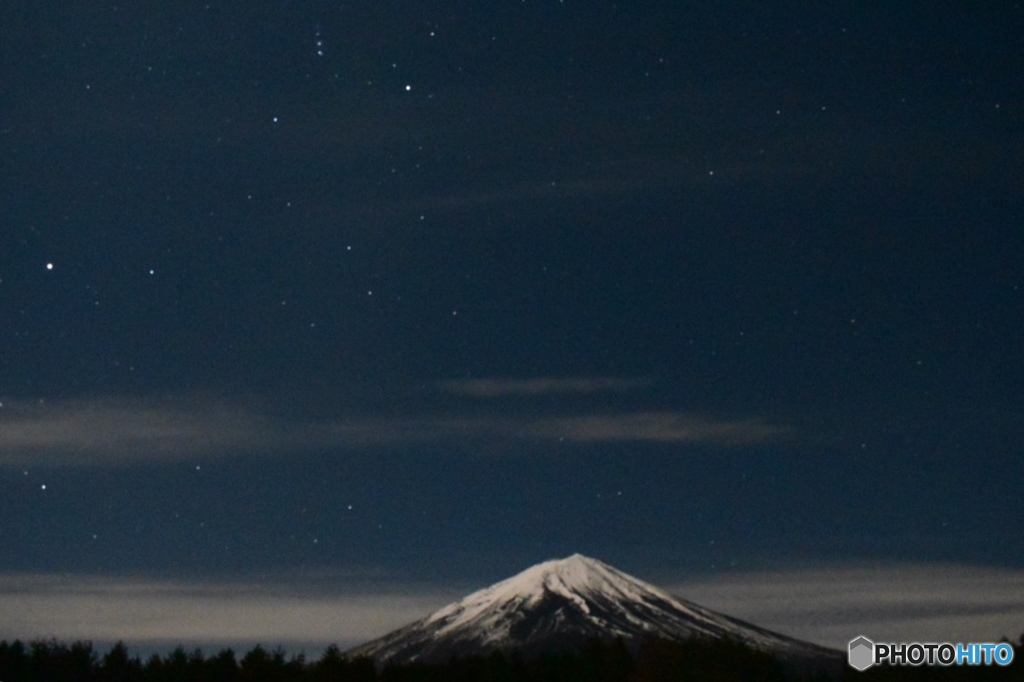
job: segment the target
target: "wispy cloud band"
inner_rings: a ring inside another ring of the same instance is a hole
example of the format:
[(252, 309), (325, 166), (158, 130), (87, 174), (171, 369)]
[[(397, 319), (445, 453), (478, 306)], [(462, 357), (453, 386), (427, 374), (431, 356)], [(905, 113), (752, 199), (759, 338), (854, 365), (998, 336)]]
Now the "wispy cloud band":
[(513, 379), (489, 378), (443, 381), (439, 386), (445, 391), (453, 394), (481, 398), (494, 398), (510, 396), (533, 396), (573, 394), (584, 395), (611, 392), (625, 392), (645, 388), (652, 384), (648, 379), (601, 377), (578, 377), (574, 378), (547, 378)]
[(712, 608), (788, 634), (840, 649), (851, 639), (862, 634), (877, 641), (993, 641), (1004, 636), (1015, 639), (1024, 632), (1024, 570), (947, 564), (898, 564), (890, 565), (848, 565), (799, 570), (782, 570), (759, 573), (736, 573), (678, 582), (670, 590)]
[[(365, 641), (419, 618), (462, 596), (457, 589), (395, 581), (367, 583), (338, 576), (332, 585), (319, 576), (313, 589), (300, 578), (288, 580), (178, 581), (96, 576), (0, 574), (0, 639), (51, 637), (109, 642), (121, 639), (139, 648), (171, 647), (178, 643), (203, 647), (269, 645), (316, 652), (331, 643), (346, 645)], [(991, 641), (1005, 635), (1015, 639), (1024, 626), (1024, 570), (945, 564), (902, 564), (869, 566), (837, 565), (805, 570), (781, 570), (758, 573), (729, 573), (666, 583), (668, 591), (705, 606), (796, 637), (839, 648), (861, 633), (879, 641)]]
[[(788, 428), (756, 418), (725, 418), (678, 411), (629, 411), (537, 416), (510, 414), (465, 415), (457, 412), (393, 417), (366, 416), (313, 420), (289, 417), (226, 402), (193, 400), (159, 401), (109, 399), (47, 403), (19, 403), (6, 400), (0, 414), (0, 466), (21, 466), (31, 464), (76, 465), (110, 465), (211, 456), (270, 455), (301, 450), (336, 449), (340, 451), (446, 442), (471, 445), (515, 441), (578, 443), (625, 442), (736, 445), (775, 441), (792, 435)], [(542, 393), (557, 390), (616, 390), (599, 381), (591, 385), (581, 381), (558, 385), (543, 382), (474, 388), (485, 393), (515, 390)]]
[(343, 646), (361, 642), (405, 624), (415, 614), (424, 614), (452, 600), (453, 594), (440, 590), (409, 591), (376, 589), (346, 592), (335, 589), (316, 594), (295, 583), (271, 585), (261, 582), (230, 582), (160, 581), (94, 576), (45, 575), (0, 575), (0, 612), (7, 614), (0, 625), (0, 640), (48, 638), (110, 642), (122, 640), (137, 647), (148, 648), (180, 644), (210, 648), (224, 646), (282, 645), (298, 649), (317, 650), (335, 642)]

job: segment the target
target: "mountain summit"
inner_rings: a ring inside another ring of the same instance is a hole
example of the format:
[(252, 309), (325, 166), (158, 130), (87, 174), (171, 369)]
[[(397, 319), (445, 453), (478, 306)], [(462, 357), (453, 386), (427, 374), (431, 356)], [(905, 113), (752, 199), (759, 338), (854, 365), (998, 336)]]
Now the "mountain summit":
[(568, 558), (543, 562), (505, 580), (474, 593), (419, 620), (349, 651), (348, 656), (370, 656), (379, 664), (413, 662), (440, 662), (457, 655), (484, 655), (491, 652), (515, 650), (525, 654), (572, 648), (592, 638), (608, 640), (619, 638), (632, 643), (654, 638), (682, 640), (695, 636), (732, 639), (785, 658), (804, 659), (834, 656), (836, 652), (764, 629), (680, 599), (597, 560), (576, 553)]

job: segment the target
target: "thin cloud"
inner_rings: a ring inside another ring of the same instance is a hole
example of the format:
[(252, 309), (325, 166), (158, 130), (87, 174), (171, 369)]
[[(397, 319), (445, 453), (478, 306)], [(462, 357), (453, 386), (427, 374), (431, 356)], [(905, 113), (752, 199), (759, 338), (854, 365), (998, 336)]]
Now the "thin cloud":
[(681, 412), (662, 411), (569, 417), (539, 420), (531, 426), (536, 437), (587, 443), (625, 441), (691, 444), (713, 444), (731, 446), (777, 441), (791, 435), (790, 429), (757, 419), (731, 420)]
[(582, 377), (578, 378), (548, 378), (514, 379), (486, 378), (479, 379), (446, 381), (439, 384), (441, 389), (452, 394), (481, 398), (495, 398), (511, 396), (536, 396), (569, 394), (584, 395), (611, 392), (627, 392), (649, 387), (652, 383), (646, 379), (630, 379), (606, 377)]
[(0, 611), (6, 615), (0, 626), (0, 640), (48, 638), (110, 642), (121, 640), (136, 648), (171, 647), (179, 643), (204, 647), (270, 645), (285, 645), (301, 649), (322, 649), (334, 642), (346, 646), (379, 636), (451, 601), (455, 595), (441, 590), (421, 590), (417, 592), (371, 588), (357, 592), (326, 591), (315, 595), (294, 583), (270, 585), (260, 582), (155, 581), (98, 576), (0, 575)]
[[(0, 414), (0, 466), (54, 465), (103, 466), (184, 459), (199, 456), (272, 456), (279, 453), (329, 449), (345, 451), (445, 443), (469, 445), (524, 441), (593, 444), (605, 442), (644, 442), (733, 446), (770, 442), (792, 438), (791, 429), (756, 418), (732, 419), (675, 411), (614, 412), (549, 416), (447, 414), (404, 417), (357, 417), (312, 421), (285, 417), (242, 405), (198, 400), (155, 401), (107, 400), (17, 404), (6, 400)], [(626, 383), (551, 383), (540, 381), (518, 385), (481, 385), (473, 389), (491, 394), (503, 391), (529, 391), (542, 395), (552, 391), (625, 390)]]
[(790, 427), (773, 424), (760, 419), (727, 419), (685, 412), (665, 411), (643, 411), (545, 417), (513, 417), (497, 416), (350, 421), (345, 424), (322, 426), (319, 440), (354, 447), (408, 444), (451, 440), (471, 443), (492, 440), (506, 440), (592, 444), (604, 442), (635, 442), (697, 444), (732, 446), (774, 442), (794, 437)]
[(148, 401), (101, 399), (84, 401), (20, 403), (5, 400), (0, 416), (0, 464), (45, 463), (94, 463), (101, 461), (172, 458), (241, 450), (261, 451), (283, 440), (284, 435), (276, 424), (256, 413), (243, 408), (222, 403), (187, 401)]
[(844, 648), (850, 639), (862, 634), (876, 641), (994, 641), (1006, 635), (1014, 640), (1024, 629), (1024, 570), (942, 564), (901, 564), (897, 565), (833, 566), (813, 569), (728, 574), (672, 584), (670, 591), (714, 609), (799, 638), (836, 648)]
[[(332, 582), (318, 575), (310, 588), (302, 578), (218, 581), (155, 580), (106, 576), (36, 574), (0, 574), (0, 640), (56, 637), (61, 640), (124, 641), (131, 647), (150, 649), (185, 644), (208, 649), (223, 646), (282, 645), (294, 650), (317, 651), (335, 642), (344, 647), (366, 641), (422, 617), (474, 590), (432, 585), (340, 575)], [(1015, 639), (1024, 624), (1024, 574), (1023, 570), (942, 564), (869, 565), (838, 565), (813, 569), (727, 574), (662, 584), (672, 593), (719, 611), (789, 635), (842, 650), (851, 638), (863, 634), (877, 641), (993, 641), (1005, 635)]]

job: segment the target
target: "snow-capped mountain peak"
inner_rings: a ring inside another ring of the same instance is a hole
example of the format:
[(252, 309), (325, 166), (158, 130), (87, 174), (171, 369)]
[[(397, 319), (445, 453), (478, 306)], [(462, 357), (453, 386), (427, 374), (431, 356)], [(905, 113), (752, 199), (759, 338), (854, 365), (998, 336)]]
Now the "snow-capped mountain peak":
[(653, 638), (680, 640), (695, 636), (734, 638), (759, 649), (795, 656), (821, 655), (824, 649), (774, 633), (674, 597), (656, 587), (624, 573), (596, 559), (575, 554), (567, 558), (542, 562), (512, 577), (478, 591), (407, 626), (350, 651), (352, 656), (367, 655), (382, 663), (393, 661), (440, 661), (457, 654), (484, 654), (496, 650), (518, 650), (524, 653), (570, 647), (592, 638), (634, 641)]
[[(428, 616), (427, 623), (438, 625), (441, 632), (447, 632), (472, 624), (498, 630), (504, 614), (519, 608), (533, 608), (546, 599), (557, 597), (565, 600), (567, 608), (577, 610), (585, 616), (592, 616), (591, 605), (596, 601), (643, 601), (652, 597), (669, 602), (675, 601), (671, 596), (654, 587), (622, 573), (598, 560), (577, 553), (567, 558), (540, 563), (512, 577), (481, 590)], [(595, 622), (604, 623), (594, 616)]]

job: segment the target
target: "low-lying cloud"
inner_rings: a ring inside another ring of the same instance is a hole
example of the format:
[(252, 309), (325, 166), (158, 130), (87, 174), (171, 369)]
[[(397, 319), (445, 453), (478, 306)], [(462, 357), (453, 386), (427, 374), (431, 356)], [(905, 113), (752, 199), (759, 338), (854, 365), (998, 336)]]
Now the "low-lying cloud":
[[(367, 582), (338, 575), (333, 583), (320, 576), (308, 583), (301, 578), (222, 581), (153, 580), (103, 576), (0, 574), (0, 640), (47, 638), (109, 642), (122, 640), (139, 650), (168, 649), (178, 644), (214, 649), (222, 646), (251, 647), (257, 643), (316, 653), (334, 642), (344, 647), (361, 643), (422, 617), (480, 586), (436, 586), (377, 580)], [(1005, 635), (1015, 639), (1024, 627), (1024, 570), (952, 565), (909, 564), (870, 566), (834, 566), (815, 569), (723, 574), (664, 583), (670, 592), (713, 609), (786, 634), (836, 648), (843, 648), (851, 638), (863, 634), (877, 641), (992, 641)]]
[(669, 590), (709, 607), (793, 636), (837, 648), (844, 648), (850, 639), (862, 634), (876, 641), (994, 641), (1004, 636), (1016, 640), (1024, 631), (1024, 570), (944, 564), (901, 564), (895, 565), (839, 566), (805, 570), (789, 570), (758, 573), (738, 573), (678, 582)]
[(358, 592), (329, 591), (318, 594), (293, 583), (275, 585), (258, 582), (157, 581), (96, 576), (44, 575), (0, 575), (0, 613), (6, 614), (0, 625), (0, 640), (52, 638), (101, 642), (123, 641), (140, 649), (170, 648), (179, 644), (213, 649), (225, 646), (251, 647), (258, 644), (316, 651), (334, 643), (346, 647), (383, 634), (454, 599), (454, 594), (440, 590), (409, 591), (369, 589)]

